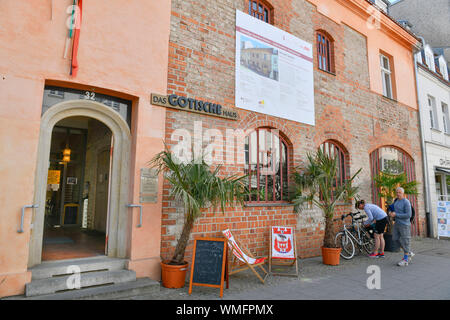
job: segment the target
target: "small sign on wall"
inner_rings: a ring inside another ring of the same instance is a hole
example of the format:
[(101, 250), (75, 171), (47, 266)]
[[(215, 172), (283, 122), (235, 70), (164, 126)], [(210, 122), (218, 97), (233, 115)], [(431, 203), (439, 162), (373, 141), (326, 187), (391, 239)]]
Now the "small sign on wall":
[(59, 184), (60, 182), (60, 170), (48, 170), (48, 177), (47, 184)]
[(70, 185), (76, 185), (77, 183), (77, 178), (75, 177), (68, 177), (67, 180), (67, 184)]
[(155, 169), (147, 168), (141, 168), (140, 173), (140, 203), (156, 203), (158, 194), (158, 176)]

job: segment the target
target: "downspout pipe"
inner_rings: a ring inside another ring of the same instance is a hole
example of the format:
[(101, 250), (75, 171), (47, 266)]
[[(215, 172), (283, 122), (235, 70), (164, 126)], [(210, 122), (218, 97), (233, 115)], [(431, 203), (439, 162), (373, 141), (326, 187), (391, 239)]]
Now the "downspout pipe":
[[(413, 51), (416, 82), (417, 97), (417, 101), (419, 114), (419, 120), (421, 145), (422, 151), (422, 162), (425, 180), (424, 182), (425, 198), (424, 196), (425, 204), (425, 208), (426, 218), (430, 216), (430, 211), (431, 197), (429, 187), (429, 173), (427, 164), (428, 162), (425, 141), (423, 130), (423, 124), (425, 123), (423, 117), (423, 112), (421, 112), (421, 106), (419, 85), (418, 74), (418, 66), (417, 55), (418, 51)], [(431, 219), (427, 219), (427, 225), (431, 233), (426, 236), (432, 237), (434, 234), (434, 226), (432, 222), (431, 224)], [(422, 41), (422, 47), (426, 46), (425, 45), (425, 41), (423, 37), (417, 36)]]

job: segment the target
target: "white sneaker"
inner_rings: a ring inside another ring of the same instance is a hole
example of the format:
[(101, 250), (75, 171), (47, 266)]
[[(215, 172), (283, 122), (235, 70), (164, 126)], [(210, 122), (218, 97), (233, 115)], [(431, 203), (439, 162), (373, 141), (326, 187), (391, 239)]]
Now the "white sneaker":
[(409, 262), (411, 262), (413, 257), (416, 255), (411, 251), (408, 256), (409, 256)]
[(409, 262), (404, 259), (401, 260), (401, 261), (396, 264), (399, 266), (408, 266)]

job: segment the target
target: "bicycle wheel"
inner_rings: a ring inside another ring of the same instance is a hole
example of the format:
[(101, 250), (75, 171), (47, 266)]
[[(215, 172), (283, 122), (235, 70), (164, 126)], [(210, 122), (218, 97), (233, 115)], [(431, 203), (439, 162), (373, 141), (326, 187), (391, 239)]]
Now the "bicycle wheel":
[(363, 231), (361, 236), (362, 246), (362, 247), (367, 254), (371, 254), (373, 252), (374, 246), (374, 239), (371, 238), (370, 234), (369, 234), (365, 231)]
[(344, 232), (342, 231), (337, 234), (335, 238), (335, 242), (336, 246), (341, 248), (341, 252), (340, 255), (345, 259), (352, 259), (355, 254), (355, 247), (353, 242), (351, 238), (347, 236), (348, 235)]

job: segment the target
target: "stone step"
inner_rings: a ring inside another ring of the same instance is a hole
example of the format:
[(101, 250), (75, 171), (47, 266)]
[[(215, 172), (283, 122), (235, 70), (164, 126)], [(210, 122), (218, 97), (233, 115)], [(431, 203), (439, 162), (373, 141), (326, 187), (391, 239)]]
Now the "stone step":
[(73, 274), (75, 268), (72, 266), (76, 266), (80, 268), (80, 272), (101, 271), (117, 271), (126, 269), (126, 259), (119, 259), (102, 256), (103, 257), (95, 257), (54, 261), (42, 262), (41, 264), (29, 269), (32, 273), (32, 280), (45, 279), (56, 276)]
[(27, 297), (23, 295), (5, 298), (2, 300), (106, 300), (125, 299), (142, 295), (150, 295), (159, 292), (160, 288), (160, 283), (154, 280), (147, 278), (139, 278), (134, 281), (130, 281), (128, 282), (81, 289), (76, 289), (68, 291), (51, 294), (42, 295)]
[[(108, 284), (114, 284), (127, 282), (136, 280), (136, 272), (129, 270), (119, 270), (117, 271), (96, 271), (80, 273), (80, 287), (83, 288)], [(26, 284), (25, 290), (25, 294), (27, 297), (41, 295), (56, 293), (60, 291), (70, 290), (69, 285), (73, 286), (74, 282), (73, 280), (76, 275), (77, 274), (54, 276), (50, 278), (33, 280), (30, 283)]]

